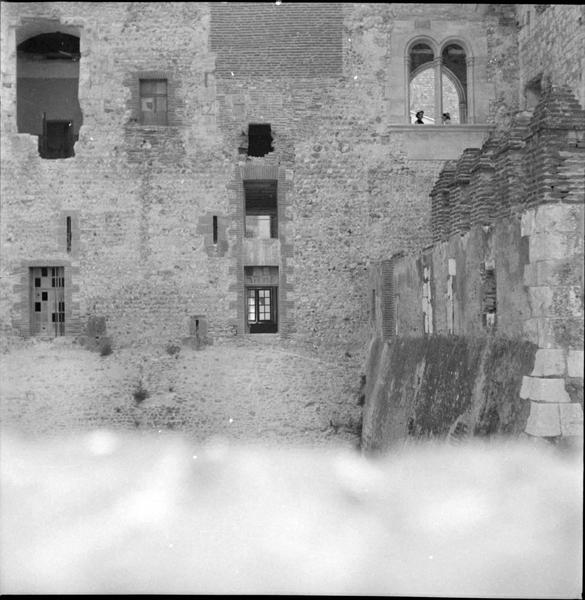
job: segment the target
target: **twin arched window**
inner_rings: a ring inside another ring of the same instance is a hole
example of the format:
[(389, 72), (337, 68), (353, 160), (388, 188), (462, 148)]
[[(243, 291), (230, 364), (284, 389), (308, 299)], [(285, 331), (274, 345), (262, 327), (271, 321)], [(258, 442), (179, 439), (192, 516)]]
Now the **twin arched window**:
[(434, 44), (425, 40), (419, 40), (410, 45), (407, 57), (408, 65), (408, 88), (410, 123), (417, 122), (417, 113), (423, 110), (422, 121), (426, 124), (461, 124), (468, 123), (469, 106), (468, 71), (470, 61), (462, 44), (451, 42), (445, 44), (440, 52), (434, 51)]

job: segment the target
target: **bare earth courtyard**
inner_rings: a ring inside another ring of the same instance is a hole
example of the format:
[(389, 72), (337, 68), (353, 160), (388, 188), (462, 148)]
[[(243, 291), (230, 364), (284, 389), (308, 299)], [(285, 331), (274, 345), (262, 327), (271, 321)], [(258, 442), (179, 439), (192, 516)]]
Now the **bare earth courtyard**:
[(360, 408), (357, 404), (359, 377), (355, 366), (331, 363), (308, 350), (279, 345), (265, 340), (220, 341), (199, 350), (169, 345), (114, 348), (112, 354), (105, 356), (85, 350), (72, 340), (63, 338), (52, 341), (30, 340), (0, 358), (1, 419), (4, 427), (26, 434), (59, 436), (66, 432), (105, 429), (151, 431), (180, 431), (197, 443), (213, 437), (248, 443), (319, 445), (354, 447), (358, 444)]

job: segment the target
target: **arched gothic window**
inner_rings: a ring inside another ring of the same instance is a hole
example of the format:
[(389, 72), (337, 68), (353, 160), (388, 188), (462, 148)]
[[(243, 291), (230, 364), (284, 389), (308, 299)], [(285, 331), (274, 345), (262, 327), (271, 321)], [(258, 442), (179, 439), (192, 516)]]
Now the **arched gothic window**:
[[(408, 56), (408, 90), (410, 123), (415, 123), (418, 111), (424, 111), (423, 123), (436, 125), (447, 124), (462, 124), (468, 122), (468, 58), (465, 50), (460, 44), (451, 42), (445, 45), (440, 53), (436, 53), (429, 42), (420, 41), (413, 44), (410, 48)], [(446, 113), (449, 118), (443, 118)]]

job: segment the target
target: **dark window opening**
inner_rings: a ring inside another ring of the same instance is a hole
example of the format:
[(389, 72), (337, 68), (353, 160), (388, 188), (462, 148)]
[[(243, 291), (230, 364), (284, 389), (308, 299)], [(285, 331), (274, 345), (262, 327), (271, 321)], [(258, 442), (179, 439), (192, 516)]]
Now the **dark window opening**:
[(18, 51), (27, 54), (35, 56), (39, 59), (57, 60), (55, 59), (65, 60), (78, 61), (80, 57), (80, 41), (78, 37), (60, 32), (54, 32), (37, 35), (24, 41), (18, 45)]
[(73, 134), (73, 123), (70, 121), (49, 121), (43, 118), (43, 133), (38, 139), (38, 143), (39, 153), (42, 158), (49, 159), (69, 158), (74, 156), (74, 144), (77, 138)]
[(66, 249), (67, 253), (71, 253), (72, 235), (72, 230), (71, 217), (67, 215), (66, 220)]
[(43, 290), (42, 295), (42, 301), (47, 301), (48, 299), (48, 292), (44, 292)]
[(38, 35), (25, 40), (17, 46), (17, 124), (19, 133), (29, 133), (38, 137), (38, 151), (42, 159), (59, 159), (74, 157), (74, 144), (78, 139), (79, 129), (82, 124), (82, 115), (78, 97), (78, 91), (80, 56), (80, 41), (78, 36), (57, 32)]
[(261, 239), (278, 238), (277, 202), (277, 180), (250, 180), (244, 182), (245, 204), (245, 237)]
[(496, 276), (494, 268), (484, 267), (482, 274), (482, 323), (485, 328), (494, 328), (496, 324), (497, 300), (497, 295)]
[(250, 124), (248, 128), (248, 156), (262, 157), (273, 151), (271, 128), (270, 124)]
[(35, 278), (35, 287), (41, 287), (41, 279), (39, 278)]
[(168, 88), (166, 79), (141, 79), (139, 83), (140, 89), (140, 100), (141, 124), (148, 125), (167, 125), (167, 106)]
[(35, 302), (35, 312), (41, 312), (41, 302)]
[(218, 239), (218, 221), (217, 216), (213, 216), (213, 243), (217, 245)]
[(418, 43), (413, 46), (410, 52), (410, 71), (411, 73), (426, 63), (431, 63), (434, 59), (434, 55), (433, 51), (429, 45), (425, 43)]
[(542, 76), (540, 75), (529, 82), (525, 87), (525, 98), (526, 106), (527, 110), (533, 110), (539, 102), (542, 95)]

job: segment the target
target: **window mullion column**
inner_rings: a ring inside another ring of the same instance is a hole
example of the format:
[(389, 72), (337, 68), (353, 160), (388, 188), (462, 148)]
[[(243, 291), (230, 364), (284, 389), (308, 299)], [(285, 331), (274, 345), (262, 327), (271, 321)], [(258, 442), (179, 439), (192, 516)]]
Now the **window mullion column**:
[(475, 69), (473, 57), (466, 57), (467, 80), (466, 83), (466, 112), (465, 119), (463, 122), (472, 124), (475, 123), (474, 89), (474, 75)]
[(442, 66), (443, 62), (441, 57), (436, 57), (433, 62), (435, 81), (435, 101), (434, 108), (435, 112), (434, 119), (434, 124), (436, 125), (441, 123), (441, 117), (443, 112), (442, 91)]

